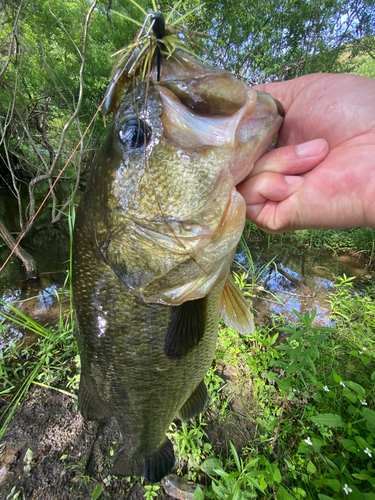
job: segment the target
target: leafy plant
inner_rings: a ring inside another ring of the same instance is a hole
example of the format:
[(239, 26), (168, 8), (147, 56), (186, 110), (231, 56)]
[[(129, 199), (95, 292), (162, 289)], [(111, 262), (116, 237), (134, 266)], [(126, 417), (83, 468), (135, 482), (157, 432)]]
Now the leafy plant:
[(157, 491), (160, 489), (160, 485), (156, 484), (152, 485), (146, 485), (143, 487), (147, 490), (146, 491), (143, 496), (147, 500), (154, 500), (152, 499), (158, 496), (158, 495)]

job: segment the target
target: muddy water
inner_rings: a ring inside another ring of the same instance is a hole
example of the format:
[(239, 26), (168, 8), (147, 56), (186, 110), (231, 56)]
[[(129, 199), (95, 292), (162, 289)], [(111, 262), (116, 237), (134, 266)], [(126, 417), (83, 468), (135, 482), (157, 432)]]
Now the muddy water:
[(252, 302), (255, 313), (255, 322), (260, 326), (271, 319), (278, 319), (295, 320), (294, 309), (301, 313), (317, 311), (315, 324), (320, 325), (331, 326), (330, 314), (329, 295), (333, 290), (338, 276), (355, 277), (354, 286), (360, 290), (366, 280), (371, 278), (365, 267), (365, 263), (353, 256), (345, 255), (336, 256), (330, 252), (325, 252), (288, 246), (271, 247), (249, 247), (252, 258), (252, 264), (249, 266), (249, 259), (244, 249), (240, 250), (236, 255), (236, 261), (240, 264), (235, 272), (243, 272), (245, 268), (250, 270), (248, 281), (254, 284), (254, 297)]
[[(25, 271), (20, 260), (14, 255), (0, 274), (0, 297), (3, 302), (10, 303), (22, 312), (44, 326), (55, 326), (59, 320), (60, 312), (60, 305), (63, 315), (69, 307), (69, 295), (62, 291), (67, 274), (68, 240), (66, 236), (56, 231), (47, 230), (40, 233), (37, 237), (30, 238), (25, 242), (24, 246), (35, 258), (40, 275), (39, 279), (31, 280), (25, 280)], [(23, 340), (31, 334), (19, 326), (5, 322), (5, 328), (0, 328), (0, 350), (14, 340)], [(9, 253), (9, 249), (3, 244), (0, 248), (0, 262), (4, 262)], [(31, 336), (27, 341), (32, 343), (35, 339)], [(2, 308), (0, 304), (0, 322)]]

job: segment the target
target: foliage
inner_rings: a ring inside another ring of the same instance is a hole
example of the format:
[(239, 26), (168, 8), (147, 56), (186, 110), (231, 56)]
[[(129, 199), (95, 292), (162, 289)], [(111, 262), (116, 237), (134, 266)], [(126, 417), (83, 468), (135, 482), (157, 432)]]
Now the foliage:
[(375, 233), (374, 229), (367, 227), (362, 227), (337, 230), (299, 230), (281, 234), (270, 235), (263, 232), (253, 223), (247, 219), (242, 242), (253, 241), (267, 242), (268, 246), (286, 245), (289, 244), (294, 247), (299, 246), (307, 248), (313, 248), (317, 250), (327, 250), (336, 253), (348, 251), (354, 252), (358, 255), (363, 254), (370, 262), (374, 254), (375, 238)]
[(156, 485), (145, 485), (146, 493), (145, 491), (144, 498), (147, 500), (154, 500), (152, 499), (158, 496), (157, 492), (160, 488), (160, 485)]
[[(79, 373), (79, 360), (77, 343), (73, 333), (72, 324), (61, 319), (60, 324), (57, 328), (45, 328), (29, 318), (12, 306), (1, 301), (1, 306), (5, 309), (0, 313), (3, 317), (21, 326), (37, 333), (39, 337), (35, 344), (23, 348), (15, 343), (10, 344), (4, 351), (0, 352), (0, 380), (2, 381), (0, 394), (10, 399), (10, 403), (0, 417), (3, 423), (0, 433), (0, 438), (4, 433), (18, 404), (30, 388), (31, 384), (40, 385), (44, 387), (56, 389), (76, 399), (76, 395), (69, 391), (78, 389)], [(70, 390), (55, 387), (55, 384), (62, 385)], [(5, 311), (10, 310), (12, 314)]]
[[(374, 0), (349, 1), (321, 0), (317, 2), (286, 0), (266, 0), (260, 3), (253, 1), (241, 1), (233, 3), (229, 0), (223, 0), (218, 4), (213, 0), (207, 0), (199, 18), (191, 21), (196, 30), (212, 33), (212, 44), (207, 43), (208, 59), (216, 62), (254, 83), (259, 83), (265, 80), (280, 80), (314, 72), (327, 71), (347, 71), (353, 69), (353, 60), (342, 60), (341, 55), (348, 51), (348, 44), (353, 55), (374, 53), (371, 38), (374, 34)], [(194, 5), (199, 2), (193, 0), (189, 5)]]
[[(254, 438), (241, 451), (230, 442), (230, 453), (216, 456), (214, 448), (209, 451), (205, 460), (200, 462), (200, 469), (212, 479), (204, 491), (207, 498), (317, 499), (322, 500), (343, 498), (374, 499), (375, 471), (372, 457), (375, 452), (375, 360), (373, 343), (374, 299), (373, 291), (364, 296), (354, 292), (352, 281), (344, 276), (337, 284), (335, 292), (331, 295), (332, 313), (337, 320), (337, 329), (313, 326), (315, 315), (301, 315), (295, 311), (298, 321), (294, 326), (282, 327), (275, 330), (258, 330), (252, 338), (246, 339), (227, 329), (221, 329), (217, 352), (219, 363), (228, 363), (234, 371), (238, 365), (252, 383), (252, 399), (248, 406), (249, 415), (256, 424)], [(221, 401), (217, 391), (223, 392), (223, 383), (212, 384), (213, 376), (209, 372), (208, 383), (215, 406)], [(244, 396), (243, 388), (237, 376), (231, 380), (231, 392), (235, 391), (238, 383), (240, 393)], [(200, 458), (204, 452), (202, 447), (197, 453)], [(227, 417), (230, 409), (226, 406)]]

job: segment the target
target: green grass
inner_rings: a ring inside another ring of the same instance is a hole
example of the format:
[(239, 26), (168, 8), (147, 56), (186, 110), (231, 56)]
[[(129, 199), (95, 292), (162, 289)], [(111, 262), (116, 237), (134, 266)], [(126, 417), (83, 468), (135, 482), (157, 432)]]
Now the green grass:
[(45, 328), (10, 305), (0, 301), (0, 305), (5, 309), (1, 313), (2, 317), (38, 335), (38, 340), (32, 345), (23, 348), (21, 343), (13, 343), (0, 353), (0, 395), (10, 402), (0, 417), (1, 426), (0, 431), (0, 440), (3, 435), (19, 403), (29, 390), (32, 384), (41, 385), (45, 387), (56, 389), (76, 399), (76, 394), (71, 390), (77, 388), (79, 377), (79, 360), (77, 343), (73, 333), (73, 324), (61, 316), (58, 326), (54, 328)]
[(268, 246), (285, 245), (290, 244), (294, 246), (313, 248), (317, 250), (328, 250), (334, 253), (350, 251), (362, 256), (371, 262), (373, 259), (375, 247), (375, 230), (373, 229), (364, 227), (339, 230), (302, 230), (294, 231), (282, 234), (270, 235), (263, 232), (257, 228), (255, 224), (247, 220), (244, 235), (246, 240), (267, 242)]

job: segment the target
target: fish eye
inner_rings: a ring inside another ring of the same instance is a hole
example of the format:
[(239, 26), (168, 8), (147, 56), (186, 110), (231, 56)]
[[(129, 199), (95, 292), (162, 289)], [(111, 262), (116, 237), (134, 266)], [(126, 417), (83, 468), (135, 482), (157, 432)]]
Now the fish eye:
[(149, 143), (151, 136), (151, 128), (144, 120), (135, 118), (131, 118), (121, 125), (119, 132), (119, 137), (122, 143), (130, 148), (140, 148)]

